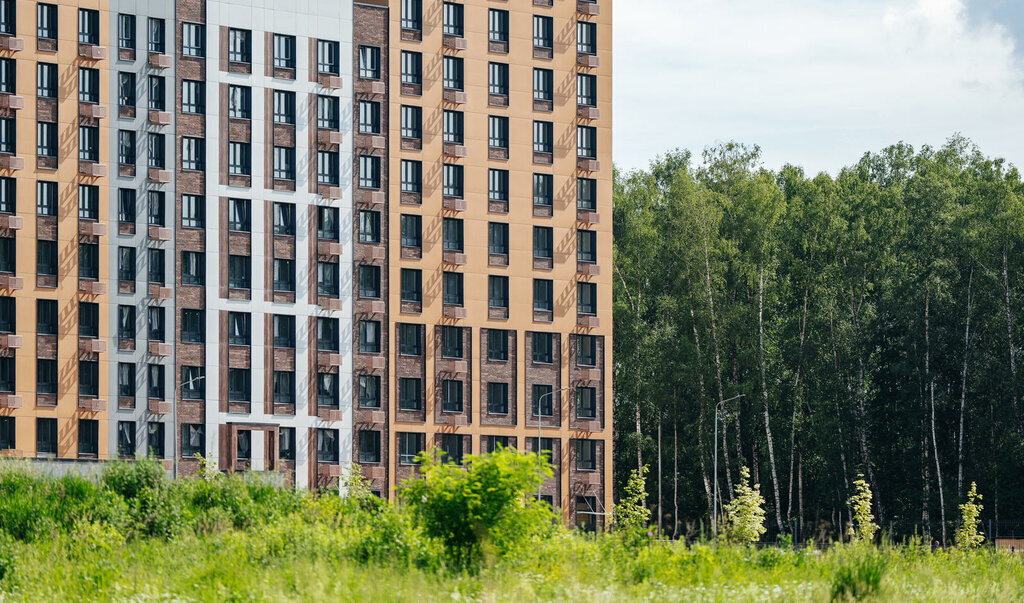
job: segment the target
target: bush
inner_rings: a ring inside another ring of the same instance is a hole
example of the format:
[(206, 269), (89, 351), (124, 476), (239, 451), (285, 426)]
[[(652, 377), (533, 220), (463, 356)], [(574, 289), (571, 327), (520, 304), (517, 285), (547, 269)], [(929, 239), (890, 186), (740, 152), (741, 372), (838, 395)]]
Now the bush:
[(976, 484), (972, 482), (970, 491), (967, 496), (967, 501), (960, 505), (961, 517), (961, 526), (956, 530), (955, 540), (957, 548), (964, 549), (972, 549), (978, 547), (984, 542), (985, 538), (980, 529), (980, 517), (983, 507), (979, 501), (983, 498), (977, 492)]
[(740, 480), (735, 487), (735, 499), (725, 506), (726, 535), (729, 542), (740, 544), (748, 544), (757, 542), (766, 531), (765, 524), (764, 498), (759, 494), (759, 484), (750, 487), (750, 472), (748, 468), (742, 466)]
[(883, 552), (869, 546), (857, 545), (836, 553), (839, 564), (833, 574), (831, 589), (831, 601), (860, 600), (877, 595), (881, 592), (882, 581), (888, 569), (889, 561)]
[(867, 543), (873, 542), (875, 535), (879, 528), (874, 522), (874, 517), (872, 513), (872, 505), (873, 495), (869, 485), (860, 474), (854, 484), (858, 492), (849, 499), (849, 506), (852, 510), (854, 523), (850, 531), (850, 537), (852, 542)]

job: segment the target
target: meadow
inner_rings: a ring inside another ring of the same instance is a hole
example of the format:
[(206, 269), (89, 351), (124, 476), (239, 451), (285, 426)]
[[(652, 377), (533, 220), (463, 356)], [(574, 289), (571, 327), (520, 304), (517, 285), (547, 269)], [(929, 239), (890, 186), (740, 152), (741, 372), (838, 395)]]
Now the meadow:
[(1020, 557), (986, 549), (934, 551), (920, 544), (836, 545), (825, 551), (781, 546), (761, 548), (658, 540), (644, 531), (620, 530), (598, 535), (577, 534), (553, 522), (550, 510), (522, 502), (522, 478), (537, 467), (509, 457), (479, 462), (479, 471), (434, 465), (415, 501), (396, 506), (376, 499), (352, 480), (349, 496), (301, 494), (244, 476), (209, 475), (200, 479), (168, 481), (154, 463), (112, 464), (101, 478), (45, 477), (16, 464), (0, 468), (0, 601), (313, 601), (505, 600), (814, 601), (866, 599), (902, 601), (1019, 601), (1024, 590), (1024, 565)]

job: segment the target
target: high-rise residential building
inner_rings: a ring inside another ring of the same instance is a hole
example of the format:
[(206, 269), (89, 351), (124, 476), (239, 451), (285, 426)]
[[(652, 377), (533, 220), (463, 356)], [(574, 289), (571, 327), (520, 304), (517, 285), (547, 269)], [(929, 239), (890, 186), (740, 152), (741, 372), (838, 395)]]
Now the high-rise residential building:
[(416, 454), (436, 446), (453, 462), (500, 447), (549, 451), (557, 473), (540, 491), (571, 523), (599, 525), (610, 502), (612, 428), (611, 1), (513, 0), (346, 0), (300, 3), (284, 0), (54, 0), (0, 0), (0, 449), (19, 456), (100, 459), (156, 456), (175, 474), (192, 474), (203, 454), (225, 470), (277, 470), (299, 488), (335, 487), (345, 465), (356, 462), (376, 493), (394, 497), (398, 483), (414, 475)]

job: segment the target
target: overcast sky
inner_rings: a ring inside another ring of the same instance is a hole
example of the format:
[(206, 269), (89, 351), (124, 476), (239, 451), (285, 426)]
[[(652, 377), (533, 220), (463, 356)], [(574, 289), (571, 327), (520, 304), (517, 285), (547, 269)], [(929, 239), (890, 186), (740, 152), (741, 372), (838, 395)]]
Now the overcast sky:
[(1005, 158), (1024, 168), (1024, 0), (617, 0), (614, 15), (615, 41), (615, 161), (622, 169), (645, 167), (653, 157), (675, 147), (688, 148), (698, 155), (707, 146), (730, 139), (763, 147), (765, 167), (777, 168), (788, 162), (804, 166), (809, 172), (830, 171), (856, 162), (865, 151), (874, 151), (901, 140), (915, 145), (939, 145), (956, 131), (974, 140), (986, 154)]

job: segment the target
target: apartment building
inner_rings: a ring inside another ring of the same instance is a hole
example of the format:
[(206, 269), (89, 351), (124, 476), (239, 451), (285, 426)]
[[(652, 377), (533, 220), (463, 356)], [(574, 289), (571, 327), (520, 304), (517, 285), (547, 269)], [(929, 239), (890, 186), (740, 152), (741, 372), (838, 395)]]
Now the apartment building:
[(611, 256), (611, 0), (570, 2), (559, 0), (347, 0), (336, 2), (213, 0), (0, 0), (0, 450), (7, 454), (65, 459), (160, 458), (175, 476), (195, 473), (202, 454), (226, 470), (276, 470), (298, 488), (336, 487), (344, 466), (355, 461), (378, 494), (394, 497), (398, 483), (415, 474), (414, 458), (436, 446), (453, 462), (500, 447), (548, 451), (557, 471), (541, 492), (571, 523), (600, 525), (611, 496), (612, 387)]

